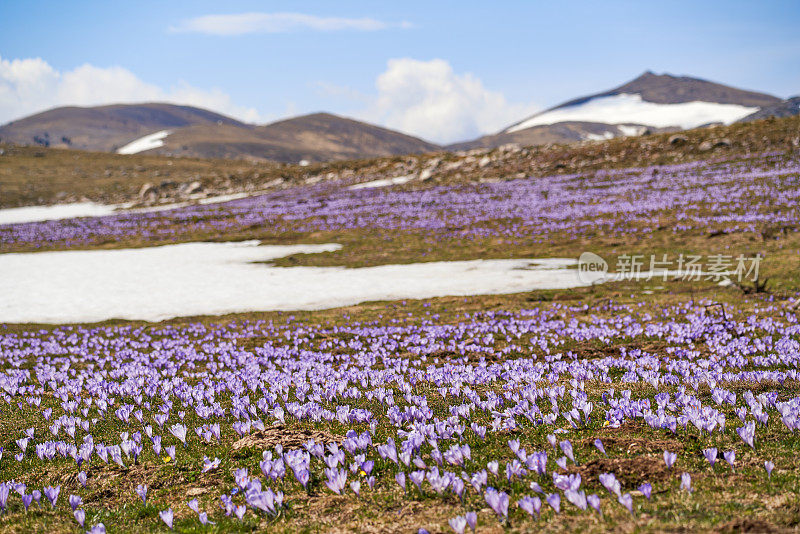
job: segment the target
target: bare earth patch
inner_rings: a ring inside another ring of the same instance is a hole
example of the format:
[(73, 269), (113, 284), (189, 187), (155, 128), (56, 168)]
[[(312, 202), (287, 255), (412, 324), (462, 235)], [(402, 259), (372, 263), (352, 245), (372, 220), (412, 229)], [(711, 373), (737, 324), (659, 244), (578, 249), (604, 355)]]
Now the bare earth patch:
[(281, 425), (277, 425), (266, 429), (265, 431), (258, 431), (247, 435), (235, 442), (232, 446), (233, 451), (248, 448), (270, 449), (279, 444), (286, 448), (299, 448), (312, 439), (318, 443), (341, 442), (341, 437), (324, 431), (304, 429), (303, 430), (287, 429)]

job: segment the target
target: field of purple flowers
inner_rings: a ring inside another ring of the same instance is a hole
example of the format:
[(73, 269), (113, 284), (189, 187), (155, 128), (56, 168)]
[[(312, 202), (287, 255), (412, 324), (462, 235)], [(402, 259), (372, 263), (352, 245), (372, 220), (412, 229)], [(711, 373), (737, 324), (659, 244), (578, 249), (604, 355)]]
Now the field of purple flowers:
[(764, 254), (770, 293), (749, 295), (711, 283), (617, 283), (560, 293), (436, 299), (295, 314), (266, 313), (154, 324), (120, 322), (79, 326), (0, 325), (0, 530), (12, 532), (130, 532), (175, 530), (185, 532), (336, 532), (667, 531), (785, 531), (800, 526), (800, 472), (796, 460), (800, 422), (800, 329), (797, 310), (784, 304), (798, 290), (799, 160), (788, 154), (768, 154), (744, 159), (471, 184), (351, 190), (336, 184), (305, 186), (217, 205), (189, 206), (166, 211), (0, 226), (1, 251), (137, 246), (207, 239), (259, 239), (269, 242), (342, 242), (342, 252), (285, 259), (291, 263), (364, 264), (500, 256), (576, 256), (588, 248), (609, 258), (626, 251)]
[[(666, 230), (671, 242), (696, 233), (740, 234), (761, 236), (761, 232), (796, 227), (800, 222), (796, 208), (800, 192), (797, 187), (800, 165), (796, 157), (778, 153), (725, 162), (700, 162), (668, 166), (602, 171), (587, 175), (565, 175), (507, 181), (430, 187), (350, 190), (338, 183), (295, 187), (281, 191), (220, 204), (184, 207), (166, 211), (0, 226), (0, 245), (5, 251), (141, 245), (208, 239), (259, 239), (271, 241), (306, 239), (322, 233), (329, 240), (339, 235), (381, 233), (421, 236), (431, 245), (443, 240), (470, 241), (501, 238), (505, 244), (524, 246), (545, 246), (591, 240), (640, 238)], [(438, 254), (435, 245), (429, 251)]]
[(380, 316), (343, 316), (320, 323), (279, 314), (227, 322), (6, 329), (0, 336), (4, 424), (0, 465), (0, 525), (6, 530), (77, 531), (80, 525), (93, 531), (238, 531), (273, 530), (483, 532), (540, 530), (790, 528), (800, 521), (796, 430), (800, 425), (799, 341), (796, 313), (763, 299), (743, 302), (723, 315), (704, 304), (679, 299), (659, 306), (634, 299), (624, 304), (611, 301), (536, 304), (516, 311), (462, 313), (427, 304), (385, 306)]

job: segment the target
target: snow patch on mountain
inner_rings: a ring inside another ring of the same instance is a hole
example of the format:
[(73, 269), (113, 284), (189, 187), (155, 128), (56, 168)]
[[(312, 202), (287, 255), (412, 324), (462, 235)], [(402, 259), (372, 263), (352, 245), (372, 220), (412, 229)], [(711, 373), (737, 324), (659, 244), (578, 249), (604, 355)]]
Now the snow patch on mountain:
[(164, 146), (164, 139), (172, 132), (168, 130), (163, 130), (145, 136), (135, 140), (118, 149), (116, 153), (130, 155)]
[(592, 98), (582, 103), (550, 110), (534, 116), (507, 129), (505, 133), (511, 133), (536, 126), (554, 124), (564, 122), (587, 122), (611, 124), (635, 124), (656, 127), (679, 127), (683, 129), (689, 129), (712, 123), (730, 124), (758, 110), (760, 108), (729, 104), (697, 101), (672, 104), (661, 104), (644, 101), (639, 94), (623, 94)]

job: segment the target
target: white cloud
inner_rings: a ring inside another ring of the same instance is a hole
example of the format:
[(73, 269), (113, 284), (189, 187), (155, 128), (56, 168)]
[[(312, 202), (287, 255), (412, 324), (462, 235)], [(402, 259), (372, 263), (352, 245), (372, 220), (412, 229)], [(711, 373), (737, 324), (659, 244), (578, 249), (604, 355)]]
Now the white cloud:
[(407, 58), (389, 60), (386, 71), (379, 75), (376, 82), (378, 94), (373, 104), (368, 109), (356, 114), (367, 120), (439, 143), (450, 143), (470, 139), (483, 134), (494, 133), (504, 127), (529, 115), (536, 110), (536, 105), (508, 103), (502, 93), (486, 89), (480, 79), (469, 73), (457, 74), (448, 62), (441, 59), (424, 61)]
[(330, 31), (352, 30), (357, 31), (374, 31), (381, 30), (394, 26), (402, 28), (408, 28), (412, 25), (407, 22), (392, 24), (370, 18), (322, 17), (299, 13), (269, 13), (251, 12), (249, 13), (207, 15), (184, 20), (177, 26), (169, 29), (174, 32), (188, 32), (222, 36), (239, 35), (254, 33), (285, 33), (299, 30)]
[(65, 72), (59, 72), (40, 58), (31, 58), (7, 60), (0, 57), (0, 124), (51, 108), (69, 105), (90, 106), (119, 103), (166, 102), (201, 107), (231, 116), (247, 122), (256, 122), (260, 118), (256, 109), (234, 105), (229, 96), (218, 89), (205, 90), (182, 83), (167, 90), (139, 79), (135, 74), (121, 67), (104, 68), (86, 64)]

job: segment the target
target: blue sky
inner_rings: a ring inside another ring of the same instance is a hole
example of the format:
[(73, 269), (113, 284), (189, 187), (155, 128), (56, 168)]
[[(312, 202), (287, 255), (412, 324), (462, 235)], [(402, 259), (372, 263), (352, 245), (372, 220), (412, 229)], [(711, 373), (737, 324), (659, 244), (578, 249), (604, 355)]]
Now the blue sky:
[(646, 70), (691, 75), (786, 97), (800, 92), (800, 3), (796, 1), (652, 2), (637, 1), (571, 2), (346, 2), (158, 1), (116, 2), (8, 1), (0, 2), (0, 123), (49, 107), (158, 99), (202, 105), (251, 121), (264, 122), (296, 114), (325, 110), (380, 123), (438, 141), (452, 141), (496, 130), (535, 111), (575, 97), (617, 86)]

